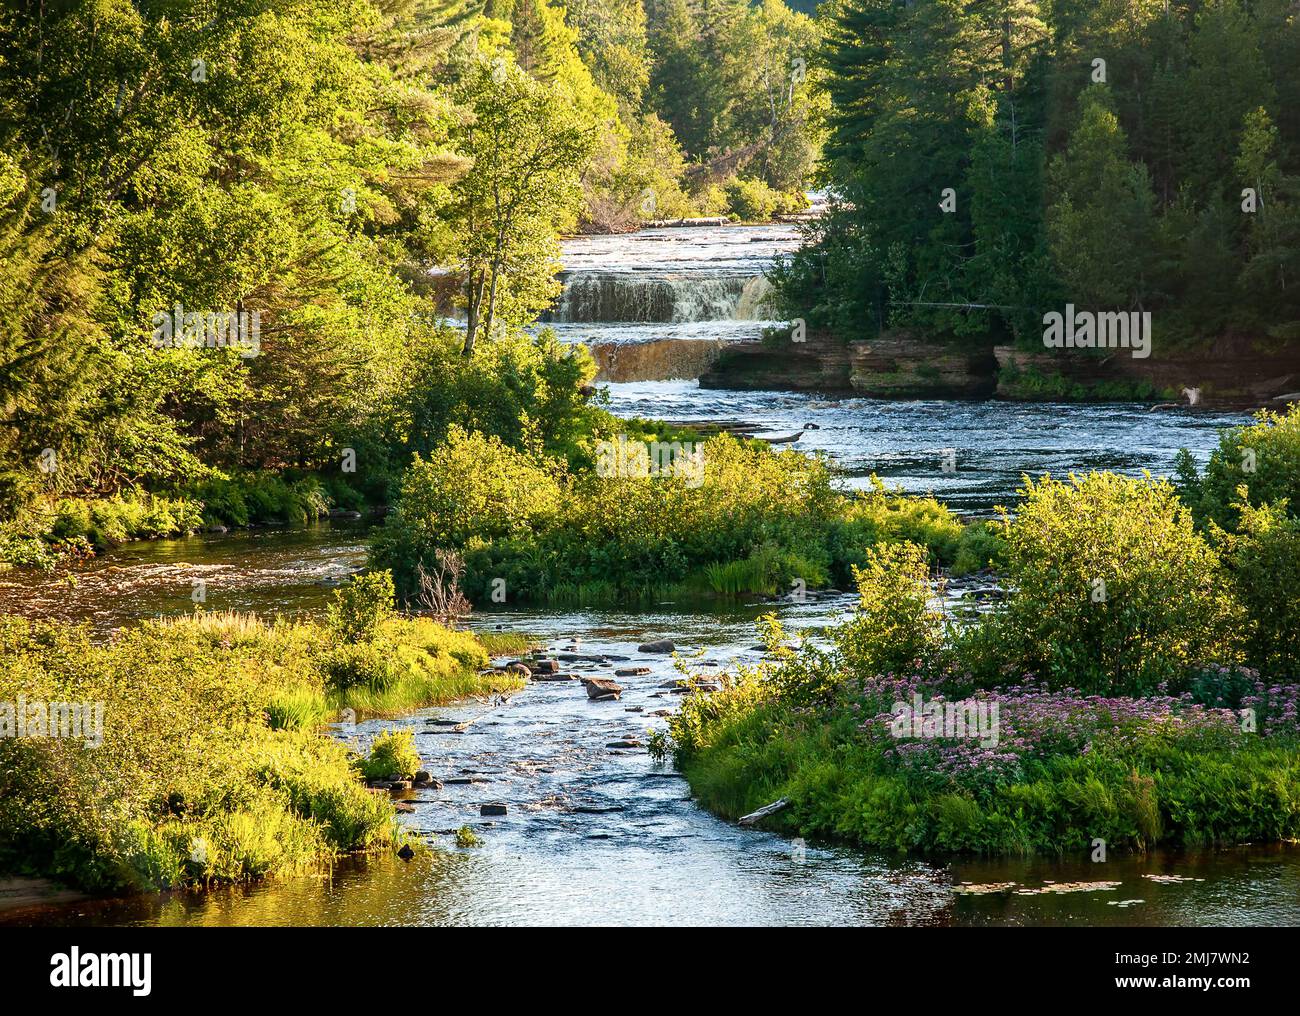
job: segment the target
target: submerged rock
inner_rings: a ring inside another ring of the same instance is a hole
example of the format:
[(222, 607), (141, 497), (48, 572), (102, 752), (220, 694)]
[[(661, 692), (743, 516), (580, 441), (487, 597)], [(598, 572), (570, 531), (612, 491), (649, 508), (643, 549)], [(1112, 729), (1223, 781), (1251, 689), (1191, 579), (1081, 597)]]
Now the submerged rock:
[(481, 816), (505, 816), (508, 812), (507, 805), (500, 803), (482, 804), (480, 811)]

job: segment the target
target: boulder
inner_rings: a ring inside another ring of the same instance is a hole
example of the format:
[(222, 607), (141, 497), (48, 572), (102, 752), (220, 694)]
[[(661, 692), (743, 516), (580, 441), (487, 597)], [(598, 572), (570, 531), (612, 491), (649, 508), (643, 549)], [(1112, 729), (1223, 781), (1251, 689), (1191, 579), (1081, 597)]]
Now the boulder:
[(638, 676), (645, 675), (651, 673), (650, 668), (646, 667), (629, 667), (615, 670), (615, 675), (623, 677)]
[(508, 665), (505, 669), (506, 673), (517, 674), (526, 680), (532, 678), (532, 672), (529, 667), (521, 663), (516, 662)]
[(540, 660), (532, 661), (529, 666), (533, 674), (546, 673), (555, 673), (559, 671), (559, 664), (556, 660), (544, 659)]
[(645, 643), (638, 646), (638, 652), (655, 654), (664, 653), (671, 653), (675, 651), (675, 645), (672, 641), (664, 639)]
[(596, 700), (618, 699), (624, 689), (613, 681), (602, 679), (583, 679), (589, 699)]
[(480, 811), (481, 816), (503, 816), (507, 815), (508, 810), (506, 805), (501, 803), (482, 804)]
[(409, 844), (404, 844), (398, 852), (398, 856), (405, 861), (409, 862), (416, 854)]

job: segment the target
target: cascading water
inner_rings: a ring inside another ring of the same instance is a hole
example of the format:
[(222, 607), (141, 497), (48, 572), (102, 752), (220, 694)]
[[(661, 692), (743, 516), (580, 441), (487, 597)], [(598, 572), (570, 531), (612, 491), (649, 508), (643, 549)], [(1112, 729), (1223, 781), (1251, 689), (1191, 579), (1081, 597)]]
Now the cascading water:
[(544, 323), (555, 330), (562, 340), (588, 345), (600, 366), (600, 380), (619, 381), (696, 378), (706, 370), (725, 343), (756, 339), (771, 322), (765, 299), (771, 290), (765, 274), (778, 255), (795, 249), (800, 237), (791, 226), (725, 226), (652, 229), (629, 235), (574, 238), (564, 244), (562, 291)]
[(583, 273), (562, 277), (563, 291), (548, 319), (555, 323), (690, 323), (731, 320), (759, 321), (762, 299), (769, 287), (764, 276), (731, 276), (675, 275), (655, 277), (625, 273)]

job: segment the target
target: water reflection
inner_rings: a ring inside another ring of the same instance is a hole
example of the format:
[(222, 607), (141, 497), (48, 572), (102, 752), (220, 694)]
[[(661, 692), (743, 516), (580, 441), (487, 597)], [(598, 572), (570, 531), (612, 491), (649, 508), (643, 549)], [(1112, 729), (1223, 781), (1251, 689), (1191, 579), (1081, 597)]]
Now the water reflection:
[[(537, 634), (577, 674), (608, 676), (616, 666), (644, 666), (650, 673), (620, 680), (627, 690), (620, 702), (592, 703), (577, 681), (535, 684), (505, 701), (468, 702), (394, 721), (414, 730), (424, 764), (445, 781), (442, 791), (413, 791), (408, 825), (430, 848), (408, 865), (390, 856), (339, 864), (329, 875), (215, 891), (76, 903), (3, 915), (0, 923), (65, 924), (411, 925), (416, 924), (1091, 924), (1300, 924), (1300, 853), (1292, 849), (1252, 849), (1135, 858), (934, 862), (795, 842), (722, 822), (693, 805), (683, 780), (644, 752), (610, 747), (629, 735), (643, 744), (676, 703), (672, 660), (638, 652), (639, 643), (667, 636), (705, 672), (759, 659), (752, 622), (770, 604), (718, 609), (659, 604), (637, 611), (514, 610), (478, 613), (472, 625)], [(931, 489), (976, 511), (1008, 497), (1021, 473), (1094, 467), (1167, 470), (1175, 448), (1186, 444), (1203, 458), (1216, 441), (1214, 426), (1233, 417), (1177, 413), (1152, 414), (1132, 406), (1093, 408), (1002, 404), (885, 403), (772, 393), (704, 393), (692, 383), (614, 386), (618, 411), (671, 418), (740, 417), (781, 431), (816, 422), (799, 447), (827, 450), (859, 476), (871, 467), (915, 490)], [(189, 612), (193, 579), (205, 578), (208, 608), (290, 612), (319, 610), (335, 584), (365, 562), (365, 527), (339, 524), (130, 545), (81, 570), (75, 586), (30, 572), (0, 574), (0, 611), (92, 621), (102, 633), (133, 618)], [(821, 628), (850, 606), (853, 598), (829, 596), (778, 607), (789, 627)], [(1119, 881), (1116, 889), (1064, 894), (1017, 892), (1068, 882)], [(945, 475), (927, 457), (943, 447), (957, 447), (958, 473)], [(952, 891), (960, 883), (1017, 883), (1005, 892), (974, 896)], [(452, 834), (463, 824), (475, 828), (484, 845), (460, 850)], [(391, 721), (358, 724), (358, 748)], [(482, 803), (507, 803), (506, 817), (483, 819)], [(462, 735), (430, 720), (470, 721)], [(1150, 874), (1187, 876), (1187, 880), (1157, 882)]]

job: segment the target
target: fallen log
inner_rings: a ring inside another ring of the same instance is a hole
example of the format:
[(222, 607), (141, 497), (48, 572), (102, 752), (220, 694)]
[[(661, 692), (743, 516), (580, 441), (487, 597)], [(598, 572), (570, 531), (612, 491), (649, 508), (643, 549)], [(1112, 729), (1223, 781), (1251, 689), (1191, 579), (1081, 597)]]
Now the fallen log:
[(750, 826), (754, 825), (763, 819), (788, 807), (791, 803), (788, 798), (784, 797), (740, 818), (739, 826)]

